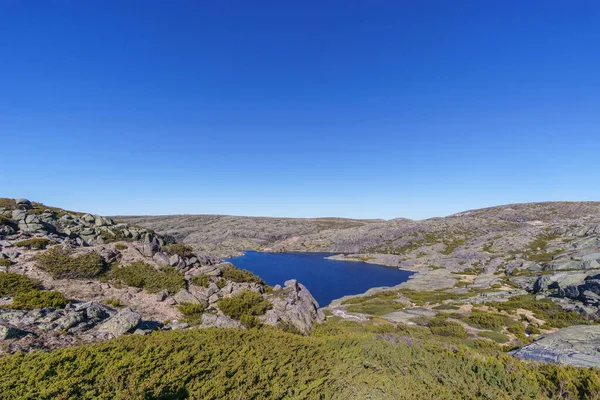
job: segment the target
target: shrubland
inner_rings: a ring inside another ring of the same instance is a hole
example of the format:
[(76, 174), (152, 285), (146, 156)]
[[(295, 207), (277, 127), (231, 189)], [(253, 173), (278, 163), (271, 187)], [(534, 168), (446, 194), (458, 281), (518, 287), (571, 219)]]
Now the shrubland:
[(446, 399), (469, 398), (510, 399), (595, 399), (600, 395), (600, 372), (596, 370), (521, 361), (503, 353), (493, 342), (469, 341), (460, 338), (431, 336), (425, 329), (400, 326), (349, 323), (332, 319), (317, 327), (310, 336), (302, 336), (267, 327), (247, 330), (220, 329), (156, 332), (144, 337), (132, 335), (97, 344), (68, 348), (51, 352), (20, 353), (0, 358), (0, 391), (5, 398), (36, 399), (81, 399), (104, 398), (127, 399), (175, 399), (194, 398), (267, 399), (276, 398), (299, 399)]
[(35, 257), (37, 267), (49, 273), (53, 278), (60, 279), (86, 279), (95, 277), (101, 274), (105, 270), (106, 265), (100, 256), (95, 251), (87, 254), (74, 255), (72, 250), (58, 246), (55, 246), (39, 254)]

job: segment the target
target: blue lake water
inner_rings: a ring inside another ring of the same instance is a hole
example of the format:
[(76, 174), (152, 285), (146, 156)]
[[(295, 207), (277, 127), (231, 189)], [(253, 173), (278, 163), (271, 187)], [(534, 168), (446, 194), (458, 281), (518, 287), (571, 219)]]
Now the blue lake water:
[(266, 253), (251, 251), (247, 251), (244, 256), (227, 259), (239, 268), (248, 270), (259, 276), (269, 285), (283, 284), (287, 279), (296, 279), (307, 287), (321, 307), (328, 305), (331, 301), (343, 296), (363, 293), (372, 287), (387, 286), (393, 286), (406, 281), (414, 273), (407, 271), (361, 262), (341, 261), (324, 259), (331, 253)]

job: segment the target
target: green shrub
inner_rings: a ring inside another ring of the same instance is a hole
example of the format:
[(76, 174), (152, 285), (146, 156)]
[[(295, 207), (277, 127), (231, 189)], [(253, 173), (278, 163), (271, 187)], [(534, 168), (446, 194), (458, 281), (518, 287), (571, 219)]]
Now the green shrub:
[(389, 314), (394, 311), (400, 310), (405, 308), (407, 305), (399, 301), (400, 300), (398, 292), (394, 291), (385, 291), (369, 296), (363, 296), (353, 297), (342, 302), (342, 304), (347, 306), (346, 311), (378, 316)]
[(139, 261), (125, 266), (114, 266), (109, 274), (109, 278), (120, 282), (126, 285), (141, 288), (150, 293), (156, 293), (162, 290), (167, 290), (168, 294), (173, 294), (181, 289), (186, 287), (186, 282), (183, 274), (170, 266), (166, 266), (157, 271), (153, 266), (143, 262)]
[(105, 299), (105, 304), (109, 305), (116, 308), (120, 308), (123, 307), (119, 299), (107, 299), (106, 301)]
[(200, 324), (202, 315), (206, 309), (205, 305), (192, 303), (183, 302), (178, 305), (178, 310), (182, 313), (184, 317), (184, 321), (188, 323), (189, 325), (196, 326)]
[(548, 298), (536, 300), (534, 296), (529, 294), (510, 297), (506, 302), (496, 302), (487, 304), (503, 311), (513, 313), (519, 308), (532, 311), (535, 317), (544, 321), (548, 327), (562, 328), (572, 325), (592, 323), (581, 315), (573, 311), (566, 311), (561, 307)]
[(12, 261), (10, 259), (4, 258), (2, 259), (0, 259), (0, 267), (8, 267), (12, 265)]
[(492, 313), (480, 311), (473, 311), (466, 321), (470, 325), (475, 327), (479, 329), (484, 329), (499, 330), (506, 326), (512, 325), (514, 322), (510, 317), (496, 313)]
[(302, 333), (292, 322), (285, 320), (278, 322), (277, 327), (283, 331), (286, 332), (298, 335), (301, 335)]
[(104, 271), (106, 266), (101, 257), (95, 252), (74, 256), (72, 250), (63, 248), (59, 246), (55, 246), (35, 257), (37, 267), (47, 272), (53, 277), (57, 279), (85, 279), (95, 277)]
[(126, 244), (122, 243), (116, 243), (114, 246), (116, 250), (117, 250), (121, 251), (126, 249), (129, 247)]
[(0, 226), (9, 226), (13, 228), (17, 228), (18, 226), (16, 222), (9, 217), (0, 214)]
[(462, 293), (449, 291), (444, 289), (440, 290), (428, 291), (417, 291), (409, 289), (402, 289), (398, 291), (398, 292), (408, 298), (410, 301), (419, 306), (427, 304), (438, 304), (448, 300), (455, 300), (467, 298), (474, 295), (471, 293)]
[(208, 287), (210, 282), (210, 278), (208, 275), (204, 274), (200, 274), (200, 275), (193, 276), (191, 279), (191, 283), (194, 285), (206, 288)]
[(530, 325), (527, 326), (526, 331), (527, 331), (531, 334), (539, 334), (541, 333), (540, 329), (535, 326), (530, 324)]
[(459, 310), (460, 308), (460, 306), (451, 304), (442, 304), (432, 308), (432, 309), (437, 310), (442, 310), (440, 311), (447, 310)]
[(249, 271), (236, 268), (232, 265), (227, 265), (221, 269), (221, 274), (224, 279), (239, 283), (243, 282), (254, 283), (265, 285), (265, 283), (260, 278)]
[(409, 319), (412, 322), (419, 326), (427, 327), (429, 324), (430, 320), (431, 319), (427, 317), (422, 315), (418, 315), (420, 316), (413, 317)]
[(257, 317), (253, 316), (254, 315), (243, 314), (240, 318), (240, 323), (245, 327), (248, 329), (257, 328), (261, 328), (262, 324)]
[(127, 335), (108, 341), (91, 345), (76, 346), (49, 352), (21, 353), (0, 357), (0, 392), (5, 399), (266, 399), (535, 399), (559, 398), (590, 399), (600, 392), (600, 371), (559, 365), (525, 362), (503, 353), (495, 343), (487, 340), (474, 342), (472, 347), (467, 349), (458, 338), (432, 336), (421, 328), (330, 321), (316, 327), (310, 336), (294, 335), (268, 327), (259, 330), (211, 329), (157, 332), (149, 336)]
[(25, 275), (14, 273), (0, 273), (0, 296), (9, 296), (11, 297), (21, 293), (26, 293), (35, 290), (40, 289), (39, 283), (31, 279)]
[(244, 290), (229, 298), (221, 298), (217, 303), (220, 310), (226, 315), (232, 318), (239, 320), (242, 315), (258, 316), (263, 314), (272, 307), (272, 304), (267, 300), (263, 298), (261, 294), (248, 290)]
[(225, 287), (227, 285), (227, 281), (225, 279), (221, 278), (219, 278), (216, 282), (217, 286), (221, 289)]
[(52, 243), (49, 239), (45, 238), (31, 238), (29, 239), (23, 240), (15, 243), (15, 246), (20, 247), (31, 249), (44, 249), (51, 243)]
[(478, 335), (480, 337), (488, 338), (496, 342), (501, 344), (506, 343), (510, 340), (508, 336), (504, 334), (498, 332), (490, 331), (485, 331), (483, 332), (479, 332)]
[(447, 319), (440, 316), (437, 316), (430, 319), (429, 323), (429, 327), (432, 333), (439, 336), (447, 336), (459, 338), (467, 338), (467, 334), (463, 327), (458, 323), (446, 320)]
[(194, 256), (193, 250), (190, 246), (180, 243), (176, 243), (174, 244), (167, 244), (162, 247), (162, 251), (169, 255), (174, 255), (176, 254), (183, 258), (190, 257)]
[(20, 293), (13, 297), (13, 301), (9, 308), (30, 310), (32, 309), (52, 307), (55, 308), (63, 308), (69, 303), (62, 293), (55, 291), (48, 291), (32, 290), (30, 291)]

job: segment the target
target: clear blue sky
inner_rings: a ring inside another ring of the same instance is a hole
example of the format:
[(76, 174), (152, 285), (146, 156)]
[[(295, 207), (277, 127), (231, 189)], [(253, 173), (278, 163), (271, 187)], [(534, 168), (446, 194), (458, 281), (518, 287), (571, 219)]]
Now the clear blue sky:
[(0, 197), (23, 197), (61, 207), (104, 214), (218, 213), (244, 215), (296, 216), (397, 217), (423, 218), (499, 204), (551, 200), (600, 200), (600, 3), (596, 1), (192, 1), (38, 1), (0, 0), (0, 136), (3, 150), (0, 171)]

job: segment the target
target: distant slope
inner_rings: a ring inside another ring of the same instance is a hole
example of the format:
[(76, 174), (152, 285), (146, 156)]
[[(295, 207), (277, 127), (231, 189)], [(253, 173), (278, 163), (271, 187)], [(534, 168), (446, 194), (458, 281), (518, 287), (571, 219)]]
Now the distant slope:
[(481, 251), (492, 242), (496, 252), (512, 251), (525, 248), (535, 237), (549, 230), (557, 229), (567, 233), (600, 222), (600, 202), (546, 202), (542, 203), (516, 204), (467, 211), (446, 217), (415, 221), (400, 218), (388, 221), (378, 220), (359, 220), (332, 218), (309, 219), (248, 217), (206, 215), (142, 216), (122, 216), (115, 219), (153, 229), (162, 234), (173, 235), (178, 239), (206, 250), (226, 253), (237, 250), (252, 249), (275, 251), (328, 251), (344, 253), (364, 253), (391, 254), (413, 259), (419, 254), (448, 256), (456, 251), (468, 249)]

